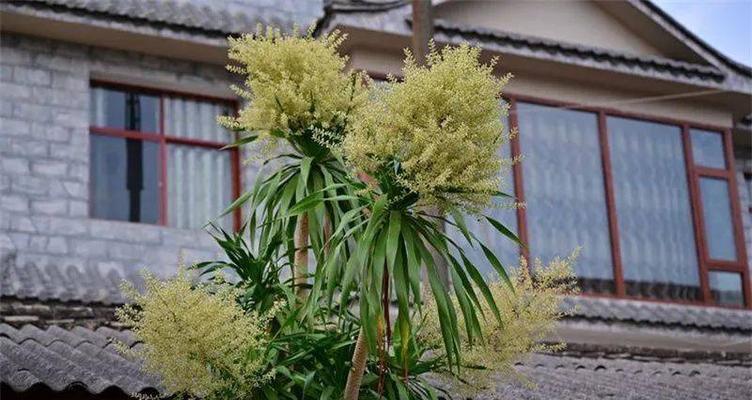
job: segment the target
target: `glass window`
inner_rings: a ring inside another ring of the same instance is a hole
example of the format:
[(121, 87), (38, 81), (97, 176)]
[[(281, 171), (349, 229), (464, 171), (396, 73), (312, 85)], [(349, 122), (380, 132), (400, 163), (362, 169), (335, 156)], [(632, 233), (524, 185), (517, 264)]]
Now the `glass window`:
[(722, 135), (718, 132), (690, 129), (692, 148), (693, 158), (696, 165), (721, 169), (725, 169), (726, 167)]
[[(519, 264), (520, 248), (508, 238), (504, 237), (484, 219), (480, 220), (472, 216), (466, 216), (465, 221), (468, 229), (476, 235), (496, 256), (509, 273)], [(497, 207), (487, 209), (484, 213), (500, 222), (513, 232), (517, 232), (517, 225), (516, 210), (513, 206), (515, 201), (508, 199), (494, 198)], [(495, 271), (488, 261), (480, 248), (466, 248), (466, 253), (468, 257), (479, 269), (484, 276), (491, 277), (495, 276)], [(515, 195), (512, 168), (505, 165), (501, 178), (500, 191), (513, 196)], [(447, 227), (448, 234), (460, 246), (467, 241), (464, 236), (453, 227)], [(507, 142), (499, 150), (500, 157), (504, 159), (512, 159), (511, 145)], [(504, 135), (508, 135), (508, 124), (504, 123)]]
[(568, 255), (575, 247), (582, 246), (580, 257), (574, 267), (584, 292), (610, 292), (614, 291), (613, 268), (606, 200), (596, 114), (522, 103), (517, 106), (523, 172), (529, 245), (532, 257), (538, 257), (546, 261), (558, 256)]
[(159, 201), (158, 182), (160, 174), (158, 159), (158, 144), (153, 142), (92, 134), (91, 139), (91, 152), (90, 167), (92, 206), (92, 217), (125, 221), (157, 223), (159, 219)]
[(715, 304), (727, 306), (744, 306), (744, 301), (741, 274), (733, 272), (709, 271), (709, 284), (712, 297)]
[(217, 122), (217, 116), (224, 115), (230, 115), (230, 110), (227, 106), (219, 104), (174, 97), (167, 97), (165, 100), (165, 133), (171, 136), (202, 140), (206, 141), (215, 142), (226, 143), (231, 141), (231, 132), (221, 127)]
[[(199, 228), (218, 217), (222, 210), (231, 203), (233, 192), (232, 152), (217, 150), (233, 140), (231, 133), (218, 125), (215, 118), (219, 115), (230, 115), (231, 109), (228, 104), (192, 98), (143, 93), (136, 90), (118, 90), (95, 86), (91, 92), (91, 170), (92, 198), (91, 215), (98, 218), (140, 222), (162, 223), (179, 228)], [(160, 214), (161, 184), (166, 185), (166, 216)], [(221, 219), (220, 224), (227, 229), (232, 229), (232, 215)], [(161, 165), (166, 165), (166, 182), (162, 182)], [(163, 126), (160, 107), (165, 103)]]
[(154, 133), (159, 131), (159, 98), (151, 95), (133, 93), (96, 87), (91, 90), (91, 101), (90, 124), (93, 126)]
[(736, 260), (736, 250), (733, 227), (728, 184), (726, 180), (706, 177), (699, 178), (699, 185), (703, 209), (703, 219), (706, 241), (708, 245), (708, 255), (711, 259), (720, 260)]
[(661, 299), (699, 300), (699, 271), (681, 132), (680, 127), (615, 117), (608, 117), (607, 122), (622, 263), (627, 295)]
[[(215, 219), (232, 201), (231, 157), (229, 152), (186, 145), (168, 144), (168, 225), (180, 228), (200, 228), (208, 222)], [(218, 223), (226, 229), (232, 229), (232, 216), (228, 215)]]

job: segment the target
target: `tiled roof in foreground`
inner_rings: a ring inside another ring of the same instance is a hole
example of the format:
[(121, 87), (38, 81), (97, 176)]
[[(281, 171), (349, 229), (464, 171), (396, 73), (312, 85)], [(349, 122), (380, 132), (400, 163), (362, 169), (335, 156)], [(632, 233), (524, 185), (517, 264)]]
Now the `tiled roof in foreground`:
[[(13, 300), (36, 301), (74, 302), (85, 304), (95, 303), (109, 305), (118, 305), (124, 302), (119, 286), (125, 279), (139, 286), (144, 282), (139, 274), (124, 276), (117, 270), (103, 270), (73, 265), (49, 265), (43, 266), (33, 263), (17, 264), (14, 256), (10, 256), (0, 261), (0, 297)], [(565, 309), (575, 309), (573, 317), (579, 319), (613, 322), (624, 322), (640, 325), (696, 328), (710, 330), (721, 330), (752, 333), (752, 311), (643, 301), (578, 296), (564, 299)]]
[[(596, 357), (578, 357), (543, 354), (536, 354), (516, 365), (515, 370), (534, 384), (528, 385), (518, 380), (500, 382), (496, 389), (483, 394), (477, 399), (493, 399), (504, 398), (527, 399), (739, 399), (752, 392), (752, 369), (747, 366), (730, 366), (677, 359), (672, 361), (639, 361), (635, 359), (623, 359), (624, 355), (608, 354)], [(53, 326), (43, 330), (31, 325), (25, 325), (19, 329), (0, 323), (0, 382), (15, 392), (23, 392), (31, 390), (61, 392), (77, 389), (94, 394), (115, 392), (123, 394), (165, 394), (160, 388), (158, 379), (141, 371), (139, 363), (125, 358), (116, 351), (112, 340), (118, 340), (133, 348), (139, 347), (131, 332), (102, 327), (95, 330), (79, 327), (68, 330)]]
[(132, 348), (140, 346), (131, 332), (102, 327), (94, 330), (78, 326), (70, 330), (54, 326), (43, 329), (28, 324), (18, 329), (6, 324), (0, 324), (0, 382), (16, 392), (23, 392), (35, 389), (62, 392), (77, 389), (84, 389), (92, 394), (119, 392), (126, 394), (159, 394), (159, 380), (141, 371), (139, 362), (125, 358), (116, 350), (114, 340)]
[(734, 367), (709, 364), (699, 364), (626, 360), (602, 358), (578, 358), (536, 354), (528, 360), (516, 366), (516, 371), (529, 378), (534, 385), (530, 388), (521, 382), (506, 383), (499, 386), (496, 391), (479, 397), (483, 399), (610, 399), (676, 399), (689, 400), (726, 399), (730, 400), (747, 398), (752, 391), (752, 369), (748, 367)]

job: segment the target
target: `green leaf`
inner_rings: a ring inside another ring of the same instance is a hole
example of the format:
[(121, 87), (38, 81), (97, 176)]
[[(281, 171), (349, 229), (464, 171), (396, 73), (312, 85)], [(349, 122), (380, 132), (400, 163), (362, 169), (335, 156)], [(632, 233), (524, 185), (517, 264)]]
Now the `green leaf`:
[(484, 216), (489, 223), (498, 231), (503, 235), (523, 247), (527, 246), (521, 242), (517, 235), (507, 228), (500, 222), (488, 216)]
[(245, 192), (231, 203), (220, 215), (219, 217), (222, 217), (232, 212), (238, 208), (243, 206), (251, 197), (252, 193), (250, 192)]
[(496, 257), (491, 250), (486, 247), (483, 243), (479, 242), (481, 246), (486, 257), (499, 275), (501, 279), (505, 282), (512, 292), (514, 293), (514, 288), (503, 266)]

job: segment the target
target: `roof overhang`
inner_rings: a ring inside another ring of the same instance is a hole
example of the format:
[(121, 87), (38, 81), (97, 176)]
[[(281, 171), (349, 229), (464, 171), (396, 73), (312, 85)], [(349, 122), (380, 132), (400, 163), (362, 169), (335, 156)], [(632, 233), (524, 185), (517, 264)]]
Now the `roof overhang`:
[(102, 13), (83, 12), (65, 8), (42, 7), (36, 4), (12, 3), (1, 3), (0, 8), (0, 31), (11, 32), (82, 44), (123, 50), (193, 61), (222, 65), (227, 64), (227, 33), (223, 32), (202, 30), (173, 24), (118, 17)]

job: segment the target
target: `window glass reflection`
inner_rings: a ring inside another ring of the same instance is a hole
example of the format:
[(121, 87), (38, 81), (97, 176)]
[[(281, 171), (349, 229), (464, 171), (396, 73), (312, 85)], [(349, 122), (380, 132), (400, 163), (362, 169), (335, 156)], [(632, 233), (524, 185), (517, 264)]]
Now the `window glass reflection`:
[(558, 256), (567, 256), (575, 247), (582, 246), (581, 254), (574, 267), (584, 292), (614, 292), (613, 267), (597, 118), (597, 114), (522, 103), (517, 106), (521, 152), (524, 158), (522, 162), (529, 244), (532, 257), (540, 257), (545, 263)]
[(627, 295), (658, 299), (699, 300), (699, 271), (681, 132), (680, 127), (616, 117), (608, 117), (607, 124), (622, 263)]

